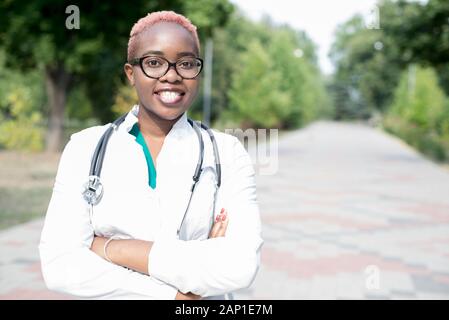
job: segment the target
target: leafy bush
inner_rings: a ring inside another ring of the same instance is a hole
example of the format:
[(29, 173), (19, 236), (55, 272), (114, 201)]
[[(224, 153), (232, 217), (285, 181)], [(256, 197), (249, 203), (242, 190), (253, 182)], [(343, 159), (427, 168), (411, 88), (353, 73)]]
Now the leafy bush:
[[(323, 79), (317, 64), (315, 53), (316, 49), (313, 43), (305, 33), (294, 30), (287, 26), (276, 26), (267, 20), (257, 23), (240, 23), (240, 32), (232, 31), (232, 20), (229, 33), (235, 37), (223, 38), (228, 42), (232, 52), (233, 61), (219, 59), (220, 64), (223, 61), (232, 65), (228, 96), (230, 104), (223, 110), (225, 121), (236, 121), (242, 127), (285, 128), (297, 128), (320, 117), (331, 115), (332, 110)], [(231, 53), (226, 51), (227, 56)]]
[(42, 80), (38, 71), (34, 71), (24, 74), (18, 72), (14, 72), (4, 67), (4, 64), (0, 53), (0, 148), (33, 151), (39, 151), (43, 149), (44, 145), (44, 136), (45, 132), (42, 119), (43, 107), (45, 100), (44, 90), (40, 86)]
[(291, 103), (291, 98), (290, 94), (280, 90), (281, 73), (275, 69), (271, 58), (264, 50), (260, 42), (255, 39), (248, 47), (248, 51), (242, 54), (240, 62), (241, 68), (240, 72), (234, 74), (231, 89), (229, 95), (232, 107), (231, 109), (234, 119), (245, 122), (247, 127), (253, 126), (260, 127), (277, 127), (281, 126), (283, 119), (288, 113), (288, 109)]
[(410, 66), (401, 76), (400, 82), (395, 91), (393, 102), (384, 120), (384, 127), (389, 131), (397, 135), (416, 148), (435, 159), (442, 161), (447, 159), (449, 154), (449, 102), (442, 89), (439, 87), (437, 75), (433, 69), (414, 66)]

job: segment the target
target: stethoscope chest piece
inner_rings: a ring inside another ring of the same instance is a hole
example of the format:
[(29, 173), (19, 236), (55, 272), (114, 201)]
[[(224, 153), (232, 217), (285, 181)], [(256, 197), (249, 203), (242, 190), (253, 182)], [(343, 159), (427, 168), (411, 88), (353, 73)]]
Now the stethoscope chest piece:
[(99, 177), (97, 176), (91, 175), (90, 177), (89, 175), (89, 179), (83, 186), (83, 192), (82, 192), (84, 200), (90, 205), (95, 205), (99, 203), (103, 195), (104, 191), (104, 189)]

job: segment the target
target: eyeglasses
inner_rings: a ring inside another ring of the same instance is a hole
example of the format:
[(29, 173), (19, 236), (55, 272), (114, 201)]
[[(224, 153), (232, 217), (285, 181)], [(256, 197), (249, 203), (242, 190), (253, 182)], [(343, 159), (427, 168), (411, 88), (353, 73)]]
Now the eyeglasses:
[(184, 57), (179, 59), (173, 63), (162, 57), (156, 56), (145, 56), (140, 58), (136, 58), (128, 62), (132, 65), (140, 65), (141, 69), (146, 76), (154, 79), (158, 79), (165, 75), (172, 66), (173, 66), (178, 75), (185, 79), (193, 79), (197, 77), (201, 71), (203, 66), (203, 61), (201, 58), (193, 57)]

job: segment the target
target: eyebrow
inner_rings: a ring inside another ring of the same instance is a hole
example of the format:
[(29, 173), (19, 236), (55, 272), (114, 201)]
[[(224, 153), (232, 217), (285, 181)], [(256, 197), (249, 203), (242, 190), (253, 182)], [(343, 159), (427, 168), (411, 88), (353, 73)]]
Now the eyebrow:
[[(160, 51), (149, 50), (151, 51), (147, 51), (141, 56), (145, 56), (151, 54), (155, 55), (159, 55), (164, 56), (164, 52)], [(185, 51), (186, 52), (181, 52), (177, 53), (177, 57), (190, 56), (196, 56), (193, 52)]]

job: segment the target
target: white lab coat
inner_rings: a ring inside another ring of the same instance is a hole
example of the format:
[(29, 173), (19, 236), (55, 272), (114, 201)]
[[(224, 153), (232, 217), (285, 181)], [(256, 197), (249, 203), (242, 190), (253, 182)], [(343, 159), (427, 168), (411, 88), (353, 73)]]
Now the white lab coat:
[[(222, 185), (218, 192), (217, 203), (213, 214), (215, 171), (212, 145), (206, 132), (202, 130), (205, 147), (205, 155), (202, 174), (178, 240), (176, 233), (189, 199), (193, 173), (198, 159), (198, 139), (185, 114), (177, 121), (167, 136), (156, 162), (157, 179), (155, 190), (149, 186), (146, 162), (142, 148), (128, 132), (137, 120), (138, 106), (134, 106), (117, 131), (112, 134), (108, 144), (101, 175), (104, 191), (103, 198), (98, 205), (91, 207), (81, 198), (82, 187), (87, 180), (92, 156), (98, 140), (109, 125), (92, 127), (72, 135), (62, 154), (41, 237), (39, 248), (44, 279), (50, 289), (84, 298), (105, 299), (174, 299), (178, 290), (214, 299), (225, 299), (225, 294), (249, 286), (255, 278), (260, 262), (260, 251), (262, 244), (260, 216), (256, 197), (255, 174), (249, 155), (239, 141), (234, 137), (214, 130), (219, 149), (222, 167)], [(93, 240), (94, 234), (108, 237), (113, 236), (154, 241), (149, 257), (148, 276), (110, 263), (98, 256), (89, 249)], [(225, 237), (207, 239), (211, 222), (224, 206), (228, 210), (229, 224)]]

